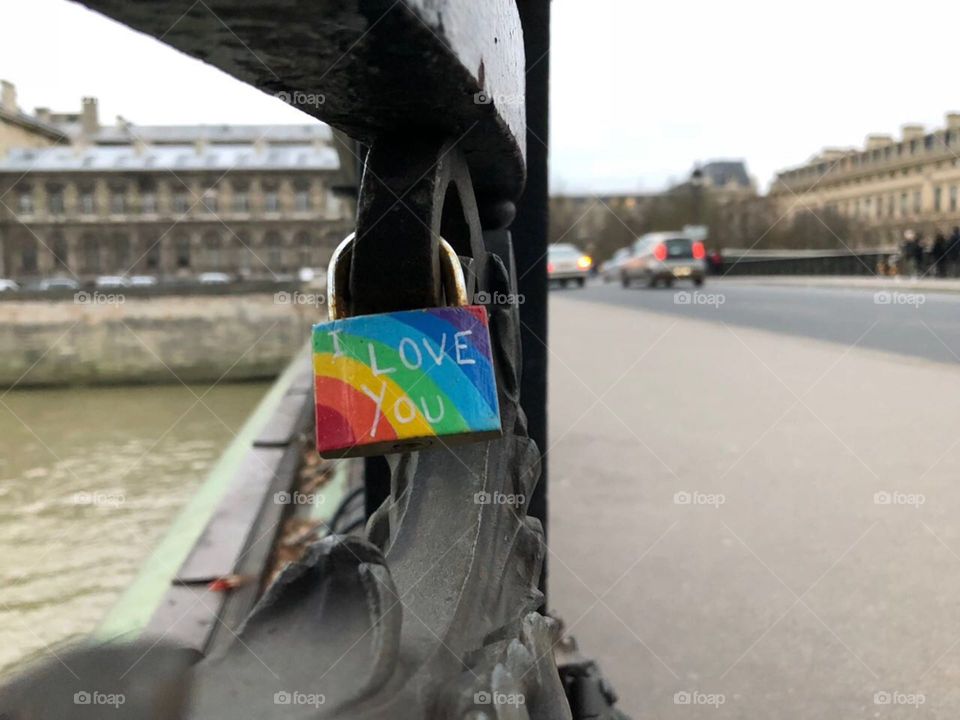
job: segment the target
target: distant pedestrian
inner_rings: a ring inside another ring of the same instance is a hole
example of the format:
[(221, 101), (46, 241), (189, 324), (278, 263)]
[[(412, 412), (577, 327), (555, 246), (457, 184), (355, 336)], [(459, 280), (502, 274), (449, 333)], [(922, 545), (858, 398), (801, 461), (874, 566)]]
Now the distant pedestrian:
[(723, 267), (723, 258), (721, 253), (718, 249), (714, 249), (708, 256), (710, 272), (715, 275), (720, 275)]
[(946, 258), (947, 240), (945, 236), (942, 232), (937, 232), (931, 251), (931, 265), (930, 269), (932, 274), (939, 277), (944, 277), (946, 273)]
[(923, 233), (918, 233), (914, 236), (913, 251), (913, 275), (923, 275), (927, 269), (926, 257), (927, 259), (927, 244), (923, 237)]
[(947, 253), (947, 262), (950, 276), (957, 277), (960, 273), (960, 227), (955, 227), (948, 241), (946, 255)]
[(920, 273), (923, 259), (923, 249), (916, 234), (913, 230), (907, 230), (904, 234), (904, 241), (901, 254), (904, 260), (904, 271), (915, 276)]

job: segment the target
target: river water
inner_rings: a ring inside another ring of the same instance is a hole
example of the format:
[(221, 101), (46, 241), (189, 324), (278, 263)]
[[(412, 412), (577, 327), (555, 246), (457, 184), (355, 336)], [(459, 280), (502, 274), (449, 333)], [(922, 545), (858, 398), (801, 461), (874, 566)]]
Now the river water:
[(33, 390), (0, 392), (0, 674), (8, 674), (25, 659), (40, 656), (63, 641), (91, 631), (131, 581), (145, 558), (270, 386), (258, 383), (215, 386), (207, 395), (207, 388), (177, 386)]

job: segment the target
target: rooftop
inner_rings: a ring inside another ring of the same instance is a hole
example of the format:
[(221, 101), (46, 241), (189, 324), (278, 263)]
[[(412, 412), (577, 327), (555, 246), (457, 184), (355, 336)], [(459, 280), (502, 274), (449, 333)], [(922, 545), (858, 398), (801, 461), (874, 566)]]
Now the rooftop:
[[(127, 144), (137, 141), (153, 144), (188, 144), (200, 141), (216, 144), (229, 144), (252, 143), (262, 140), (272, 144), (301, 143), (332, 140), (332, 133), (329, 127), (321, 123), (294, 125), (140, 125), (122, 121), (116, 125), (100, 127), (88, 140), (95, 145)], [(80, 135), (79, 123), (63, 129), (72, 135)]]
[(128, 171), (174, 171), (287, 170), (334, 171), (339, 169), (338, 153), (331, 147), (297, 146), (258, 146), (247, 144), (226, 144), (201, 147), (191, 144), (147, 146), (113, 145), (87, 147), (52, 147), (37, 149), (11, 149), (5, 158), (0, 158), (0, 172), (54, 171), (59, 172)]

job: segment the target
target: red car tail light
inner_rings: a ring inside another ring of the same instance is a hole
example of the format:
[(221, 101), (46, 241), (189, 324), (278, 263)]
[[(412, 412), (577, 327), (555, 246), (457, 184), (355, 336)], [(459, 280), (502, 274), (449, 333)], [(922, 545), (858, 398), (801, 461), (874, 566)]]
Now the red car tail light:
[(660, 243), (655, 246), (653, 251), (655, 258), (659, 261), (666, 261), (668, 253), (666, 245), (664, 243)]
[(693, 259), (701, 260), (705, 258), (706, 254), (705, 248), (702, 242), (697, 241), (693, 243), (692, 249)]
[(555, 269), (554, 263), (548, 261), (547, 266), (547, 272), (549, 273), (553, 273)]

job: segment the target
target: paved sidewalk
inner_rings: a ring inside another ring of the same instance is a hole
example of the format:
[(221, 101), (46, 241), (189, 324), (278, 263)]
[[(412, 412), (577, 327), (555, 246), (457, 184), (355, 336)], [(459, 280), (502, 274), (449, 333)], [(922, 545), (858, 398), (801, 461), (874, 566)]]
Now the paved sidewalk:
[(835, 288), (840, 289), (864, 289), (877, 291), (884, 290), (917, 293), (960, 293), (960, 278), (912, 277), (902, 276), (892, 277), (870, 276), (803, 276), (781, 275), (759, 276), (742, 276), (733, 275), (725, 277), (710, 277), (709, 282), (744, 284)]
[(955, 719), (960, 717), (960, 408), (960, 375), (955, 366), (767, 331), (582, 300), (574, 292), (550, 296), (550, 606), (564, 618), (586, 653), (597, 658), (622, 698), (622, 709), (638, 720), (774, 720)]

